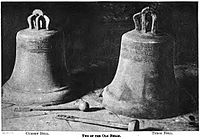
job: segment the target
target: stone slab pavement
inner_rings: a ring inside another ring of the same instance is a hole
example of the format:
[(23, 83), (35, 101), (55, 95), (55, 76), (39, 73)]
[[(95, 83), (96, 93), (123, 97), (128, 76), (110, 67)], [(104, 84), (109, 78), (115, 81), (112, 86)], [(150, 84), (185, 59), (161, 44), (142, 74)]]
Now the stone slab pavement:
[[(90, 110), (86, 112), (81, 111), (77, 109), (78, 100), (73, 101), (68, 103), (57, 105), (47, 106), (45, 107), (37, 105), (25, 106), (27, 108), (37, 108), (50, 109), (52, 110), (34, 111), (23, 111), (25, 112), (15, 111), (22, 107), (10, 104), (2, 103), (2, 130), (5, 131), (82, 131), (87, 132), (85, 131), (100, 132), (124, 132), (128, 130), (124, 129), (120, 129), (102, 126), (70, 121), (62, 120), (56, 118), (57, 115), (64, 115), (77, 116), (82, 118), (86, 118), (100, 120), (116, 122), (120, 123), (127, 124), (135, 118), (131, 118), (115, 114), (101, 107), (101, 103), (102, 97), (100, 97), (98, 93), (91, 93), (82, 97), (82, 99), (86, 101), (90, 104)], [(142, 119), (138, 119), (140, 123), (140, 131), (160, 131), (158, 130), (167, 131), (194, 131), (199, 130), (198, 127), (199, 127), (198, 122), (192, 123), (188, 116), (193, 116), (195, 119), (195, 121), (199, 121), (199, 117), (198, 112), (194, 112), (175, 117), (164, 119), (154, 120)]]

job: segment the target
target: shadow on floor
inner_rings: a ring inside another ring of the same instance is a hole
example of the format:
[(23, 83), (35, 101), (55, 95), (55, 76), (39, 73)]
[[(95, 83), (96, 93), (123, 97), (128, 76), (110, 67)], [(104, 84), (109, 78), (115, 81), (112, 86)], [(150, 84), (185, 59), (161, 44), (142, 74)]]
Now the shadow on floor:
[(48, 106), (61, 104), (76, 100), (89, 93), (94, 90), (101, 88), (101, 89), (103, 88), (111, 82), (115, 74), (116, 69), (116, 65), (112, 66), (111, 67), (108, 63), (107, 65), (103, 65), (101, 66), (95, 65), (85, 68), (78, 70), (76, 70), (72, 71), (69, 77), (70, 85), (69, 85), (71, 89), (70, 93), (63, 97), (61, 101), (49, 104), (45, 104), (44, 106)]

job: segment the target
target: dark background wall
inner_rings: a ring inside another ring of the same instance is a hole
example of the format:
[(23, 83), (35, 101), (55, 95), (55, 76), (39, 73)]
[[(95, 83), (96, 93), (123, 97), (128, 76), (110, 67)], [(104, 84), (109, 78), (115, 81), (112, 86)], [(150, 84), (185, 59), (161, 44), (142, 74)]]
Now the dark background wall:
[(32, 12), (36, 8), (44, 11), (51, 19), (50, 27), (62, 30), (65, 34), (66, 60), (69, 72), (70, 71), (84, 67), (99, 65), (107, 65), (105, 70), (103, 69), (109, 79), (113, 77), (118, 63), (121, 35), (130, 30), (134, 29), (134, 25), (132, 19), (133, 14), (141, 11), (143, 7), (150, 6), (156, 8), (159, 12), (159, 24), (160, 30), (164, 31), (172, 35), (175, 40), (175, 56), (174, 60), (176, 65), (185, 64), (198, 64), (198, 20), (197, 16), (198, 6), (198, 2), (185, 2), (169, 3), (160, 2), (162, 3), (132, 2), (105, 2), (75, 3), (69, 2), (61, 3), (38, 3), (34, 2), (30, 3), (18, 2), (19, 3), (3, 2), (1, 4), (1, 20), (2, 30), (1, 35), (2, 45), (2, 85), (10, 76), (14, 67), (15, 55), (15, 49), (16, 43), (15, 41), (16, 33), (20, 30), (28, 27), (27, 18)]

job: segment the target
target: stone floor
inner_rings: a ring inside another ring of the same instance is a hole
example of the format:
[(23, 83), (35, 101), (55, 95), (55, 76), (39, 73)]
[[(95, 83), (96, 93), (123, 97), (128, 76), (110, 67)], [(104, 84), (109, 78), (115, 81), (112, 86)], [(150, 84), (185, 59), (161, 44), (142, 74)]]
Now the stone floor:
[[(86, 101), (90, 104), (90, 110), (86, 112), (81, 111), (77, 109), (78, 99), (68, 103), (58, 105), (46, 106), (33, 105), (24, 107), (20, 107), (16, 105), (12, 104), (7, 104), (2, 102), (2, 131), (31, 131), (35, 130), (50, 131), (101, 131), (99, 132), (108, 131), (127, 131), (127, 129), (114, 128), (102, 126), (70, 121), (62, 120), (56, 118), (57, 115), (64, 115), (77, 116), (83, 118), (94, 119), (98, 120), (111, 121), (126, 124), (128, 124), (133, 118), (117, 115), (107, 110), (102, 108), (101, 103), (102, 99), (101, 95), (102, 89), (98, 89), (100, 90), (92, 91), (81, 98)], [(139, 119), (140, 127), (139, 131), (191, 131), (195, 131), (199, 130), (199, 113), (196, 109), (195, 111), (191, 112), (175, 117), (164, 119), (155, 120)], [(179, 83), (180, 87), (184, 87), (186, 90), (190, 90), (191, 94), (190, 95), (194, 97), (196, 102), (198, 102), (198, 81), (197, 68), (193, 68), (192, 66), (175, 66), (175, 72), (176, 78)], [(19, 111), (19, 107), (22, 110), (28, 107), (29, 108), (38, 108), (47, 109), (49, 110), (38, 111)], [(85, 74), (89, 76), (87, 77), (85, 76), (83, 82), (91, 75)], [(78, 78), (79, 81), (82, 76)]]
[[(90, 110), (86, 112), (81, 111), (77, 109), (78, 100), (69, 103), (52, 106), (48, 106), (44, 107), (40, 106), (29, 106), (31, 108), (38, 108), (49, 109), (51, 110), (36, 111), (19, 111), (19, 106), (14, 105), (10, 104), (2, 104), (2, 131), (23, 131), (27, 130), (31, 131), (35, 130), (46, 131), (102, 131), (100, 132), (107, 131), (128, 131), (125, 129), (120, 129), (102, 126), (83, 123), (70, 121), (62, 120), (56, 118), (57, 115), (64, 115), (77, 116), (82, 118), (86, 118), (99, 120), (110, 121), (127, 124), (134, 118), (130, 118), (123, 116), (117, 115), (107, 110), (102, 108), (101, 103), (100, 104), (101, 98), (95, 93), (82, 97), (82, 99), (86, 101), (90, 104)], [(161, 131), (159, 130), (166, 131), (198, 131), (198, 124), (199, 119), (198, 112), (190, 113), (176, 117), (164, 119), (156, 120), (138, 119), (140, 123), (140, 131)], [(189, 116), (195, 118), (194, 123)], [(28, 108), (28, 106), (25, 107), (21, 107), (21, 110)]]

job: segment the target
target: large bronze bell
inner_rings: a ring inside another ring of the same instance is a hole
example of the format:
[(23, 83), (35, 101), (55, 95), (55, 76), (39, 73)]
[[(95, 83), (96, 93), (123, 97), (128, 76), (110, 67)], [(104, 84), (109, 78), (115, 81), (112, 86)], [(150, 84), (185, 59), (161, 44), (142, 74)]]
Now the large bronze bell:
[[(179, 104), (177, 87), (175, 79), (173, 63), (173, 51), (174, 43), (173, 38), (166, 34), (157, 33), (157, 16), (154, 10), (148, 7), (143, 9), (140, 13), (135, 14), (133, 17), (135, 24), (135, 29), (126, 33), (122, 35), (120, 54), (118, 66), (115, 76), (113, 80), (109, 85), (104, 88), (103, 97), (103, 105), (108, 109), (116, 113), (127, 116), (131, 117), (144, 118), (164, 118), (173, 116), (177, 115), (178, 111)], [(151, 17), (148, 23), (147, 17)], [(147, 25), (151, 22), (150, 26)]]
[(14, 69), (12, 74), (10, 78), (3, 86), (3, 102), (10, 102), (18, 104), (25, 104), (44, 103), (57, 102), (62, 101), (69, 92), (66, 70), (64, 54), (64, 49), (62, 43), (62, 36), (60, 32), (53, 30), (49, 30), (49, 26), (50, 20), (41, 10), (35, 9), (28, 19), (29, 28), (22, 30), (17, 33), (16, 40), (16, 57)]

